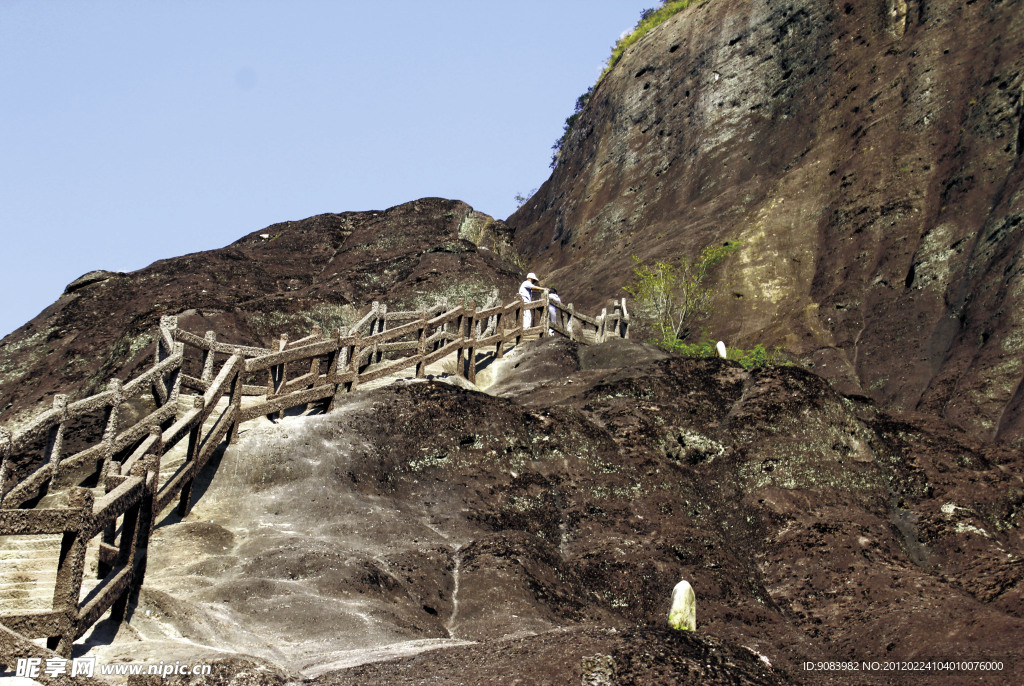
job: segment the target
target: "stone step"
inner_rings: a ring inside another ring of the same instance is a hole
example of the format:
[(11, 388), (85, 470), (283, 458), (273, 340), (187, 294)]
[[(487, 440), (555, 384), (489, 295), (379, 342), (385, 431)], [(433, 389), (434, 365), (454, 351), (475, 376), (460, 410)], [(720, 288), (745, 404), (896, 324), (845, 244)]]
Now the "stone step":
[(16, 550), (18, 551), (37, 550), (43, 550), (52, 547), (54, 543), (59, 549), (60, 539), (60, 535), (49, 535), (47, 536), (0, 536), (0, 556), (6, 551)]

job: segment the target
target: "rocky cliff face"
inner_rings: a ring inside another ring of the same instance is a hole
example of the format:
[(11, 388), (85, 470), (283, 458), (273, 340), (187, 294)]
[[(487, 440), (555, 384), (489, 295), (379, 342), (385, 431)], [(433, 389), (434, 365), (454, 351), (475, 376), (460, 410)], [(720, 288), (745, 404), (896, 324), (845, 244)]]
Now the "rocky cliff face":
[(499, 256), (509, 252), (502, 224), (458, 201), (427, 198), (382, 211), (325, 214), (299, 221), (276, 224), (250, 234), (224, 248), (165, 260), (133, 273), (91, 272), (69, 284), (62, 298), (0, 343), (0, 420), (8, 428), (39, 409), (41, 403), (58, 391), (79, 397), (95, 391), (111, 377), (131, 374), (137, 367), (151, 363), (153, 337), (161, 315), (179, 314), (182, 327), (194, 331), (217, 330), (222, 339), (241, 344), (265, 345), (282, 334), (304, 337), (316, 323), (326, 330), (353, 323), (367, 304), (378, 299), (394, 308), (427, 308), (440, 298), (476, 300), (480, 306), (490, 298), (511, 299), (518, 285), (518, 267)]
[(648, 259), (695, 253), (704, 245), (736, 238), (745, 245), (719, 274), (717, 314), (708, 324), (711, 335), (738, 344), (783, 344), (808, 367), (832, 380), (842, 390), (869, 394), (893, 409), (936, 414), (987, 438), (1021, 439), (1024, 434), (1024, 127), (1024, 13), (1019, 2), (931, 0), (824, 3), (807, 1), (713, 0), (683, 11), (635, 44), (598, 87), (566, 141), (559, 166), (538, 193), (508, 221), (522, 250), (539, 256), (532, 268), (552, 277), (572, 301), (596, 304), (609, 291), (594, 284), (622, 285), (630, 278), (630, 254)]

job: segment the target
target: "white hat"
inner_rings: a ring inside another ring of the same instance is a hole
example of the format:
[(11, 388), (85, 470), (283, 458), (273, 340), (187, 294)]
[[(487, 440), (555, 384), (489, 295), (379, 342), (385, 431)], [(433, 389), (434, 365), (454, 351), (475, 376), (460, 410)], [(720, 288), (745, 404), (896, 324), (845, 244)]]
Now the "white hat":
[(526, 276), (527, 280), (539, 280), (536, 274), (532, 272), (531, 272)]

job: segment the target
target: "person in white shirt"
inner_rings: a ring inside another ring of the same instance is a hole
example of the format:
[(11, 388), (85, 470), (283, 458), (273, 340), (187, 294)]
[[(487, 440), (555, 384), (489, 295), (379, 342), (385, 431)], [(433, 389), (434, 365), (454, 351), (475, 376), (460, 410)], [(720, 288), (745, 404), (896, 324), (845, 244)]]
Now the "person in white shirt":
[[(518, 292), (524, 303), (530, 303), (533, 299), (533, 291), (538, 282), (538, 278), (536, 274), (532, 272), (527, 275), (526, 280), (521, 284)], [(524, 311), (523, 316), (523, 328), (530, 328), (532, 323), (532, 311)]]
[[(550, 318), (549, 320), (551, 324), (560, 323), (558, 314), (560, 313), (554, 304), (549, 304), (549, 310)], [(549, 290), (549, 302), (556, 302), (561, 303), (561, 300), (557, 293), (556, 289), (552, 287)], [(549, 335), (554, 335), (554, 329), (549, 328)]]

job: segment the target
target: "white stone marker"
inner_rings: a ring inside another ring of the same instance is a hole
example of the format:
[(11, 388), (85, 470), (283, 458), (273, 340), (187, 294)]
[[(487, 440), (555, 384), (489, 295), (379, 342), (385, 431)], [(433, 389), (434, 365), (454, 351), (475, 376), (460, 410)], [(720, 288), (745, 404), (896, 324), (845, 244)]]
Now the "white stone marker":
[(692, 631), (696, 630), (695, 595), (691, 585), (685, 580), (681, 580), (674, 588), (672, 592), (672, 603), (668, 618), (669, 626), (675, 629)]

